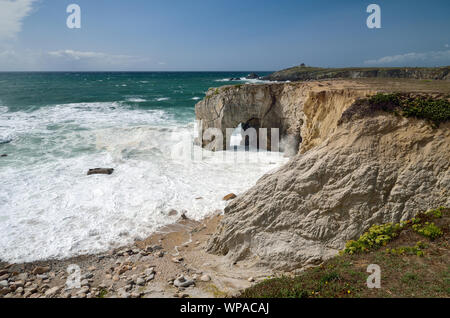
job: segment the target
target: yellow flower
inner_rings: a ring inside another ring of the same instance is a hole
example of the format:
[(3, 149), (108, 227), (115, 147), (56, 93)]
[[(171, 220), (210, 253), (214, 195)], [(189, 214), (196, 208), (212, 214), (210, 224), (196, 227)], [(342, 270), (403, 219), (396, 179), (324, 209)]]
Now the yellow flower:
[(348, 294), (351, 294), (351, 292), (352, 291), (348, 290)]

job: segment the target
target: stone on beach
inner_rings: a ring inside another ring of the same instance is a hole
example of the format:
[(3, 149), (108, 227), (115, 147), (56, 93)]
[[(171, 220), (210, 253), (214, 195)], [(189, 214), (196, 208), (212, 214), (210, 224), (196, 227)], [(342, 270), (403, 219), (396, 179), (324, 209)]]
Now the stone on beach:
[(231, 193), (227, 195), (223, 198), (223, 201), (228, 201), (236, 198), (237, 196), (233, 193)]
[(104, 174), (111, 175), (114, 171), (114, 169), (112, 168), (97, 168), (93, 169), (89, 169), (88, 174), (87, 172), (88, 177), (89, 175), (98, 174)]
[(203, 274), (200, 278), (201, 281), (206, 282), (210, 281), (211, 279), (212, 278), (208, 275), (206, 273), (204, 276)]
[(184, 277), (185, 276), (181, 276), (176, 279), (175, 278), (174, 283), (173, 281), (174, 286), (179, 287), (187, 287), (195, 284), (195, 282), (193, 280), (189, 280)]
[(43, 267), (37, 266), (39, 267), (33, 268), (35, 269), (31, 272), (35, 275), (41, 275), (46, 273), (50, 271), (50, 267)]
[(51, 288), (45, 291), (45, 296), (48, 297), (54, 296), (58, 291), (59, 293), (60, 287), (56, 286), (56, 287)]

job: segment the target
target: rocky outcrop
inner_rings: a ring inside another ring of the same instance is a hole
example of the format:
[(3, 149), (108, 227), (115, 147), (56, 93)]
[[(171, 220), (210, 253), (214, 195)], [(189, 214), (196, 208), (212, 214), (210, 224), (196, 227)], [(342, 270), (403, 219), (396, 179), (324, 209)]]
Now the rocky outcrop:
[(426, 68), (403, 67), (381, 68), (326, 68), (306, 67), (303, 65), (282, 70), (263, 77), (264, 80), (277, 81), (301, 81), (344, 78), (350, 79), (363, 78), (385, 78), (420, 79), (443, 80), (450, 80), (450, 67)]
[(197, 114), (200, 118), (212, 113), (214, 118), (204, 117), (206, 124), (221, 129), (222, 125), (234, 124), (253, 117), (259, 118), (261, 125), (274, 126), (278, 123), (286, 134), (291, 134), (302, 141), (298, 153), (284, 166), (277, 171), (261, 178), (254, 187), (234, 200), (226, 207), (223, 219), (214, 235), (210, 238), (207, 248), (209, 252), (225, 255), (233, 262), (241, 261), (270, 267), (277, 270), (288, 271), (319, 263), (337, 254), (344, 246), (346, 241), (357, 238), (373, 224), (392, 222), (408, 219), (426, 209), (450, 204), (450, 123), (445, 123), (436, 128), (422, 120), (401, 117), (381, 112), (339, 123), (342, 114), (358, 97), (374, 94), (376, 90), (354, 84), (352, 89), (340, 82), (323, 83), (264, 85), (222, 89), (197, 105)]
[[(354, 83), (341, 82), (327, 83), (300, 83), (245, 85), (226, 86), (208, 90), (205, 98), (195, 106), (196, 118), (202, 122), (201, 130), (203, 138), (202, 142), (203, 146), (211, 150), (229, 149), (230, 135), (229, 130), (236, 128), (240, 124), (258, 129), (263, 128), (278, 128), (281, 139), (280, 149), (290, 154), (296, 154), (300, 144), (304, 138), (312, 145), (321, 134), (328, 134), (333, 129), (331, 123), (338, 120), (337, 116), (357, 99), (371, 93), (370, 89), (366, 86)], [(224, 138), (211, 140), (204, 134), (210, 128), (220, 130)], [(315, 113), (315, 105), (318, 101), (324, 101), (323, 107)], [(268, 148), (271, 149), (271, 135), (269, 131), (268, 136)], [(321, 119), (313, 124), (310, 119)], [(303, 134), (299, 134), (303, 125), (304, 129)]]

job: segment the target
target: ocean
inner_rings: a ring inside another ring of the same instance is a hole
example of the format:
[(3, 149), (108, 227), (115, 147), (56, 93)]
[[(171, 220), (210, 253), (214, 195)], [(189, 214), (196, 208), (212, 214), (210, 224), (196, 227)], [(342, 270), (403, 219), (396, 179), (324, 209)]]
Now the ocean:
[[(194, 105), (203, 98), (208, 88), (226, 84), (227, 78), (244, 76), (250, 72), (235, 73), (213, 72), (155, 73), (0, 73), (0, 157), (0, 176), (0, 260), (10, 262), (24, 262), (48, 259), (60, 259), (78, 255), (101, 252), (131, 243), (137, 239), (143, 239), (162, 226), (176, 222), (177, 218), (168, 214), (169, 210), (185, 211), (189, 218), (197, 220), (225, 207), (224, 196), (232, 192), (238, 194), (249, 188), (263, 175), (287, 160), (283, 157), (258, 154), (258, 161), (238, 162), (223, 160), (222, 154), (204, 151), (203, 160), (194, 160), (182, 152), (191, 141), (194, 133)], [(88, 169), (98, 167), (115, 168), (113, 175), (86, 175)]]

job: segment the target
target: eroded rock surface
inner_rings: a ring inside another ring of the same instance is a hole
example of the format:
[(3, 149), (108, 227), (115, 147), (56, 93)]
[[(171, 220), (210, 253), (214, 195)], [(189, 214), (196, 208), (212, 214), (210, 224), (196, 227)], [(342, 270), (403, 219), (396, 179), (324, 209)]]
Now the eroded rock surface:
[[(312, 83), (305, 86), (248, 87), (245, 96), (256, 103), (252, 96), (269, 96), (271, 91), (286, 91), (270, 102), (277, 106), (271, 110), (283, 111), (283, 116), (292, 115), (281, 123), (287, 131), (298, 130), (303, 142), (299, 152), (284, 166), (277, 171), (261, 178), (254, 187), (231, 202), (225, 210), (225, 215), (217, 231), (210, 239), (207, 246), (208, 251), (216, 254), (227, 255), (231, 262), (244, 261), (284, 271), (289, 271), (316, 264), (337, 254), (344, 246), (346, 241), (356, 238), (374, 224), (400, 221), (411, 218), (421, 211), (443, 205), (450, 206), (450, 124), (446, 123), (435, 129), (425, 121), (380, 113), (338, 124), (343, 111), (359, 96), (373, 94), (373, 90), (338, 88), (330, 84), (331, 89)], [(215, 99), (221, 104), (217, 123), (235, 120), (238, 114), (227, 114), (227, 110), (238, 106), (233, 101), (239, 97), (226, 94)], [(256, 112), (257, 106), (250, 103), (249, 112)], [(267, 104), (261, 103), (260, 108), (267, 109)]]

